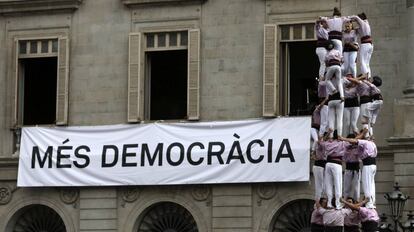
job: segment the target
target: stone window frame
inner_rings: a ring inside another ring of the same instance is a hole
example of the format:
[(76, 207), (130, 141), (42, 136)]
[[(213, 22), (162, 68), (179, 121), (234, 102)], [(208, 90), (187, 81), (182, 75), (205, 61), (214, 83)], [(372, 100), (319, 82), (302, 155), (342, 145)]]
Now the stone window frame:
[[(200, 106), (200, 76), (201, 72), (200, 61), (200, 29), (192, 25), (175, 26), (171, 25), (170, 26), (148, 27), (141, 28), (135, 32), (131, 32), (129, 35), (128, 78), (128, 92), (127, 119), (128, 123), (137, 123), (143, 121), (145, 118), (144, 109), (145, 103), (144, 99), (145, 95), (145, 52), (147, 51), (145, 39), (145, 35), (151, 33), (165, 33), (177, 31), (188, 31), (188, 45), (187, 50), (188, 54), (187, 79), (188, 77), (187, 92), (187, 115), (186, 120), (195, 121), (199, 120), (200, 116), (199, 110)], [(167, 48), (162, 50), (172, 50)]]
[[(19, 59), (19, 53), (18, 48), (19, 41), (32, 40), (39, 40), (58, 39), (58, 49), (57, 56), (58, 60), (57, 69), (57, 76), (58, 80), (57, 85), (57, 96), (56, 121), (55, 125), (67, 125), (68, 121), (69, 69), (70, 52), (69, 39), (69, 28), (56, 28), (56, 29), (30, 30), (17, 30), (8, 32), (8, 44), (9, 42), (7, 57), (8, 57), (7, 72), (7, 86), (10, 91), (8, 95), (7, 103), (9, 103), (7, 108), (8, 114), (7, 126), (8, 124), (12, 130), (16, 130), (22, 127), (22, 119), (19, 115), (18, 91), (19, 77), (18, 69)], [(32, 56), (36, 57), (49, 57), (54, 54), (38, 54)]]
[[(263, 58), (263, 108), (262, 117), (274, 117), (288, 114), (288, 91), (289, 85), (286, 80), (282, 80), (283, 76), (281, 74), (282, 68), (280, 64), (282, 59), (286, 59), (286, 57), (282, 57), (281, 51), (282, 47), (282, 43), (301, 41), (316, 41), (316, 36), (313, 32), (313, 38), (306, 38), (306, 25), (315, 24), (314, 20), (298, 20), (300, 21), (290, 20), (291, 21), (278, 22), (266, 24), (264, 26)], [(294, 25), (302, 25), (301, 39), (294, 38), (293, 31)], [(289, 39), (282, 39), (282, 27), (290, 27)]]

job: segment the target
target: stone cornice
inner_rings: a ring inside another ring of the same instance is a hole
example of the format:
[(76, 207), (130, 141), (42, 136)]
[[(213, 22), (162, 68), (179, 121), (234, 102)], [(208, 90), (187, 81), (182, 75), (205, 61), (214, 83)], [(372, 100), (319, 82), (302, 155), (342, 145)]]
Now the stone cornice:
[(18, 157), (0, 157), (0, 168), (3, 167), (16, 167), (17, 169), (18, 163)]
[(388, 144), (393, 148), (396, 149), (410, 150), (414, 150), (414, 137), (391, 137), (387, 139)]
[(127, 6), (128, 7), (150, 6), (164, 5), (183, 4), (187, 4), (202, 3), (208, 0), (121, 0), (123, 4)]
[(83, 0), (0, 0), (0, 15), (26, 14), (29, 13), (41, 13), (55, 11), (53, 12), (70, 11), (68, 12), (78, 9)]

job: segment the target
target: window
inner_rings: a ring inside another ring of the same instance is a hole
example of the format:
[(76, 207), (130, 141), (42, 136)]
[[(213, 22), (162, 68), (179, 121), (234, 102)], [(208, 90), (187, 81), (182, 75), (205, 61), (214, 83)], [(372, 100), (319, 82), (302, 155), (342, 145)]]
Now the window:
[(198, 120), (199, 114), (199, 29), (193, 30), (186, 30), (140, 33), (134, 33), (130, 34), (129, 47), (129, 70), (128, 115), (128, 122), (137, 122), (141, 120), (164, 120), (179, 119)]
[(68, 39), (64, 37), (59, 38), (21, 39), (15, 39), (15, 61), (13, 64), (13, 68), (15, 80), (14, 109), (13, 125), (16, 126), (52, 124), (63, 125), (67, 124), (68, 76)]
[(271, 24), (265, 25), (264, 38), (265, 45), (264, 48), (264, 77), (263, 81), (264, 85), (263, 106), (263, 116), (290, 115), (309, 115), (313, 106), (317, 103), (317, 82), (315, 78), (318, 76), (319, 62), (315, 54), (315, 35), (313, 27), (314, 23), (303, 23), (305, 24), (274, 25)]

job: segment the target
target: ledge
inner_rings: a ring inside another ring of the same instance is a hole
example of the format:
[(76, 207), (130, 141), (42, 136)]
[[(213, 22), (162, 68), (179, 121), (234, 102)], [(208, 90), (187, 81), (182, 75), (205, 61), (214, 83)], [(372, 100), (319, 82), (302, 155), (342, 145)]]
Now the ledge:
[(401, 148), (407, 150), (414, 150), (414, 137), (391, 137), (385, 140), (391, 145), (389, 146), (396, 148)]
[(170, 5), (183, 4), (187, 4), (202, 3), (208, 0), (121, 0), (123, 4), (127, 6), (128, 7), (150, 6)]
[(78, 9), (83, 0), (0, 0), (0, 15), (9, 15), (18, 14), (33, 13), (37, 13), (42, 12), (40, 13), (55, 11), (70, 11), (68, 12), (74, 11)]
[(18, 165), (19, 158), (17, 157), (0, 157), (0, 167), (17, 167)]

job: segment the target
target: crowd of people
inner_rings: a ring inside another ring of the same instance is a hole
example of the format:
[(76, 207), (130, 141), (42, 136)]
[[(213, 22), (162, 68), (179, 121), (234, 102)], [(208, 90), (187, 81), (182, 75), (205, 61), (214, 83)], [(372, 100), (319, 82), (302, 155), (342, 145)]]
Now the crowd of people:
[[(377, 148), (374, 139), (373, 128), (383, 102), (382, 96), (378, 87), (382, 85), (382, 80), (377, 76), (372, 76), (370, 65), (370, 61), (373, 50), (370, 26), (365, 13), (351, 16), (341, 16), (341, 12), (335, 7), (332, 17), (319, 17), (315, 24), (315, 30), (317, 37), (317, 44), (316, 53), (320, 62), (318, 85), (318, 96), (320, 100), (313, 113), (312, 120), (311, 138), (313, 143), (311, 149), (314, 162), (313, 170), (315, 186), (315, 207), (311, 219), (312, 231), (343, 231), (347, 232), (362, 231), (367, 232), (376, 231), (379, 219), (375, 204), (375, 181)], [(357, 63), (361, 64), (357, 73)], [(345, 163), (345, 173), (341, 172)], [(361, 126), (357, 127), (360, 120)], [(362, 168), (359, 167), (362, 160)], [(362, 198), (360, 191), (362, 186)]]

